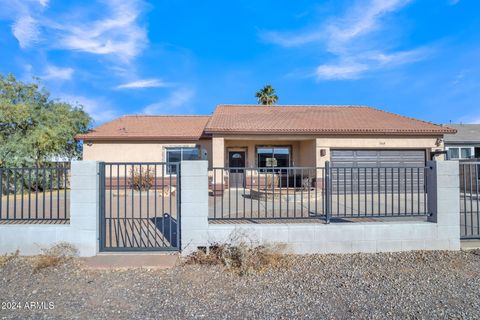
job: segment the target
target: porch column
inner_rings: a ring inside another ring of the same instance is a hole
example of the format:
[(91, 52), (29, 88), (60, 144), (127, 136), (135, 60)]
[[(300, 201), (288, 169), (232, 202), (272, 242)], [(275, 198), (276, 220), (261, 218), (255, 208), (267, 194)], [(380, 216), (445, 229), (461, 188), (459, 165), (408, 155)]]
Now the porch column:
[(222, 137), (213, 137), (212, 140), (212, 166), (215, 168), (223, 168), (225, 165), (225, 145), (224, 138)]

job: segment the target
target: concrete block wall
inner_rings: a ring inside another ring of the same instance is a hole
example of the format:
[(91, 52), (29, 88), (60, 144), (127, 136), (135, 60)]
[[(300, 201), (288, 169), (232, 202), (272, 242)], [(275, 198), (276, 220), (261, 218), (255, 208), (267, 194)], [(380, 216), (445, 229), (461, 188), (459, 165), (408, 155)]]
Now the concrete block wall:
[(0, 225), (0, 254), (12, 253), (19, 249), (20, 255), (32, 255), (41, 253), (42, 249), (46, 249), (60, 242), (67, 242), (72, 244), (78, 249), (81, 256), (94, 256), (98, 251), (99, 192), (99, 162), (93, 161), (72, 161), (71, 166), (70, 219), (70, 223), (66, 225), (34, 224), (17, 224)]
[[(220, 243), (227, 243), (232, 242), (232, 238), (238, 238), (258, 244), (275, 243), (284, 243), (290, 252), (303, 254), (310, 253), (322, 253), (389, 252), (415, 250), (459, 250), (460, 246), (459, 211), (458, 162), (428, 162), (429, 168), (427, 175), (429, 209), (432, 215), (427, 221), (409, 218), (402, 220), (378, 222), (368, 222), (344, 224), (335, 223), (325, 224), (306, 223), (264, 224), (209, 224), (207, 219), (208, 213), (208, 187), (206, 183), (206, 174), (202, 172), (205, 167), (198, 163), (189, 165), (191, 169), (186, 170), (182, 166), (182, 220), (188, 217), (188, 221), (182, 221), (182, 245), (183, 253), (187, 254), (199, 246), (205, 246)], [(190, 191), (185, 184), (190, 180), (200, 184)], [(193, 173), (196, 178), (190, 177)], [(186, 204), (184, 197), (188, 199)]]
[(181, 192), (181, 209), (180, 220), (181, 248), (183, 253), (187, 254), (193, 251), (198, 247), (206, 246), (208, 242), (208, 226), (209, 228), (208, 218), (208, 161), (181, 161), (181, 176), (180, 186)]

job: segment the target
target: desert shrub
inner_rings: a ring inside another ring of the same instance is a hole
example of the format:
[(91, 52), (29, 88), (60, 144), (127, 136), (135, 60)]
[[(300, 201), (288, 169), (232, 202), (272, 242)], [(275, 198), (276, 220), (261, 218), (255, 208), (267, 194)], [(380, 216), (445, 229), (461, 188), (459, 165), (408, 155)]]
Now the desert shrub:
[(144, 190), (151, 189), (154, 184), (155, 180), (155, 175), (154, 171), (150, 168), (132, 168), (130, 169), (130, 173), (129, 182), (130, 188), (133, 188), (135, 190)]
[(35, 257), (33, 265), (33, 272), (35, 273), (41, 270), (49, 267), (53, 267), (57, 266), (73, 257), (78, 255), (78, 251), (75, 247), (70, 244), (62, 242), (63, 243), (59, 243), (48, 249), (44, 250), (42, 254)]
[(0, 268), (4, 267), (6, 264), (18, 257), (19, 253), (18, 249), (14, 254), (7, 254), (0, 256)]
[(246, 242), (242, 242), (235, 244), (229, 244), (215, 245), (208, 248), (198, 250), (187, 257), (186, 264), (215, 265), (219, 265), (223, 266), (229, 271), (236, 273), (241, 276), (264, 271), (289, 266), (288, 256), (284, 252), (284, 246), (280, 245), (266, 245), (254, 246)]

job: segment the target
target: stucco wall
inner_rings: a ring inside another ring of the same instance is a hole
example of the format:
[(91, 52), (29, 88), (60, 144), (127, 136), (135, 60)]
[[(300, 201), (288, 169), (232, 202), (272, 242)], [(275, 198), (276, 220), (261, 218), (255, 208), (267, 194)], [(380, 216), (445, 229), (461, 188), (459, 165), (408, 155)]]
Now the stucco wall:
[(84, 142), (83, 149), (83, 160), (92, 160), (110, 162), (161, 162), (165, 161), (165, 148), (179, 146), (194, 146), (198, 145), (207, 150), (207, 156), (210, 160), (212, 157), (212, 141), (209, 139), (203, 139), (196, 141), (167, 141), (151, 142), (147, 141), (143, 142), (117, 141), (104, 141), (94, 142), (90, 145)]
[[(427, 157), (429, 157), (429, 152), (436, 150), (443, 150), (443, 142), (438, 146), (436, 145), (438, 137), (412, 136), (328, 136), (320, 137), (300, 135), (226, 135), (222, 136), (215, 136), (213, 139), (212, 161), (216, 167), (222, 167), (228, 165), (227, 152), (228, 148), (247, 148), (248, 152), (247, 161), (249, 166), (255, 166), (256, 155), (255, 154), (255, 146), (262, 145), (292, 145), (292, 158), (295, 166), (314, 166), (323, 167), (326, 161), (330, 160), (330, 149), (419, 149), (423, 149), (427, 151)], [(326, 153), (323, 157), (319, 155), (321, 149), (325, 149)], [(444, 160), (440, 156), (436, 160)]]

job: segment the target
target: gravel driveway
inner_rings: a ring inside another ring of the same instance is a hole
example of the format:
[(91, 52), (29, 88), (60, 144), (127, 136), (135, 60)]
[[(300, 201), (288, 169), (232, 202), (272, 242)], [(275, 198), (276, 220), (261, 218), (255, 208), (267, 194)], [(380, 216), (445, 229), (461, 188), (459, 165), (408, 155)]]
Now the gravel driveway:
[(0, 271), (0, 302), (46, 301), (55, 304), (53, 309), (37, 311), (24, 310), (0, 310), (0, 318), (23, 318), (116, 319), (191, 319), (195, 318), (216, 319), (374, 319), (419, 319), (476, 319), (480, 318), (480, 252), (425, 252), (386, 254), (321, 255), (295, 256), (293, 265), (287, 269), (273, 270), (263, 273), (241, 277), (217, 267), (187, 265), (168, 270), (89, 271), (82, 269), (79, 260), (72, 260), (62, 265), (32, 273), (31, 258), (18, 258), (7, 263)]

